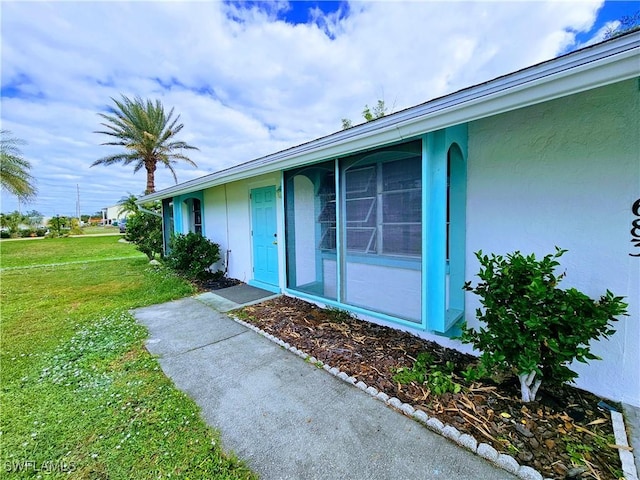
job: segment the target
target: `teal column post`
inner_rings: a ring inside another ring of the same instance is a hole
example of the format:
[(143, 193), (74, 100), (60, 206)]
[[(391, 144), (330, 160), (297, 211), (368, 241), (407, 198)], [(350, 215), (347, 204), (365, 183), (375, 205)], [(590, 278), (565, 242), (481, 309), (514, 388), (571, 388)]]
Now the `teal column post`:
[(447, 145), (451, 145), (448, 153), (450, 157), (450, 216), (449, 239), (449, 303), (446, 323), (443, 328), (450, 334), (456, 334), (455, 329), (451, 330), (464, 315), (465, 305), (465, 292), (463, 288), (465, 279), (466, 241), (466, 203), (467, 165), (466, 161), (467, 153), (467, 124), (464, 124), (448, 129), (448, 136)]
[(447, 180), (445, 131), (441, 130), (426, 135), (426, 140), (423, 144), (423, 231), (423, 282), (423, 307), (425, 328), (440, 332), (444, 330), (446, 311), (445, 299), (446, 269), (446, 187)]

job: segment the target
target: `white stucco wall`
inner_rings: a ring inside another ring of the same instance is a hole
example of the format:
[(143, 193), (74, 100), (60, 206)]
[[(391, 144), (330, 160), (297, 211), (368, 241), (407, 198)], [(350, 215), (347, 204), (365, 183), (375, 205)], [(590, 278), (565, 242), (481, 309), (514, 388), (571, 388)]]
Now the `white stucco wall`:
[[(487, 253), (505, 254), (516, 250), (541, 256), (554, 252), (555, 245), (570, 250), (560, 259), (567, 274), (563, 287), (574, 287), (596, 299), (608, 289), (627, 298), (629, 315), (614, 325), (617, 331), (611, 338), (594, 344), (593, 352), (604, 359), (587, 365), (577, 364), (572, 367), (580, 374), (576, 385), (604, 397), (640, 406), (640, 257), (630, 257), (634, 250), (630, 234), (633, 202), (640, 197), (640, 107), (638, 80), (632, 80), (470, 123), (468, 133), (469, 137), (467, 179), (466, 278), (476, 283), (479, 266), (473, 252), (481, 249)], [(252, 188), (280, 184), (279, 173), (226, 185), (204, 191), (204, 212), (206, 235), (221, 245), (222, 252), (231, 249), (228, 276), (245, 281), (252, 280), (251, 223), (249, 193)], [(464, 351), (471, 351), (468, 345), (419, 330), (410, 330), (415, 334)], [(335, 296), (335, 285), (328, 279), (335, 278), (335, 262), (324, 261), (325, 295)], [(476, 326), (475, 311), (480, 304), (473, 294), (466, 294), (466, 321)], [(280, 262), (280, 286), (284, 288), (284, 247), (282, 243), (279, 248)], [(302, 244), (311, 241), (310, 231), (296, 233), (296, 242)], [(284, 239), (282, 209), (278, 208), (278, 238)], [(303, 276), (310, 259), (301, 258), (296, 270)], [(374, 322), (407, 329), (375, 318), (364, 318)]]
[[(260, 176), (250, 180), (230, 183), (225, 186), (213, 187), (204, 191), (204, 199), (203, 212), (205, 227), (205, 236), (220, 245), (221, 255), (226, 256), (228, 251), (228, 276), (246, 282), (253, 280), (252, 261), (251, 222), (251, 206), (249, 196), (251, 189), (273, 185), (277, 188), (280, 184), (280, 174)], [(285, 238), (280, 229), (282, 222), (282, 210), (278, 207), (278, 238)]]
[[(517, 250), (542, 256), (554, 252), (555, 245), (569, 250), (561, 259), (561, 267), (568, 273), (561, 287), (575, 287), (593, 298), (598, 298), (607, 290), (626, 297), (630, 314), (615, 324), (617, 331), (611, 338), (594, 344), (592, 352), (604, 358), (589, 365), (577, 364), (572, 367), (580, 374), (576, 385), (602, 396), (640, 406), (640, 258), (629, 256), (634, 251), (631, 241), (632, 204), (640, 195), (640, 117), (638, 80), (632, 80), (475, 122), (469, 124), (466, 278), (475, 282), (479, 265), (472, 252), (479, 251), (503, 254)], [(473, 295), (468, 295), (466, 302), (467, 322), (475, 325), (474, 312), (479, 303)]]
[(219, 245), (221, 259), (218, 263), (216, 268), (224, 270), (226, 262), (228, 246), (227, 225), (226, 215), (225, 192), (224, 187), (209, 188), (203, 192), (202, 212), (203, 218), (203, 235)]

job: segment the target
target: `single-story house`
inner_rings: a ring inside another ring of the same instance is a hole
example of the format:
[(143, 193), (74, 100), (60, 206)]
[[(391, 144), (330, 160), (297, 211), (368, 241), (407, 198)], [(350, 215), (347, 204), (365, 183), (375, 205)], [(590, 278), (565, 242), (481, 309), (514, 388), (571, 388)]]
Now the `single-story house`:
[(631, 33), (456, 92), (358, 126), (147, 195), (138, 201), (162, 201), (165, 238), (172, 233), (201, 232), (226, 251), (228, 275), (265, 289), (352, 311), (361, 318), (398, 328), (467, 352), (470, 347), (450, 338), (461, 318), (476, 326), (477, 297), (461, 288), (467, 279), (476, 283), (479, 264), (473, 252), (504, 254), (517, 250), (543, 257), (557, 246), (569, 250), (560, 260), (567, 275), (563, 283), (598, 299), (607, 289), (627, 298), (629, 315), (615, 324), (617, 331), (610, 339), (594, 343), (593, 352), (603, 360), (573, 366), (579, 373), (577, 386), (608, 398), (640, 406), (640, 32)]

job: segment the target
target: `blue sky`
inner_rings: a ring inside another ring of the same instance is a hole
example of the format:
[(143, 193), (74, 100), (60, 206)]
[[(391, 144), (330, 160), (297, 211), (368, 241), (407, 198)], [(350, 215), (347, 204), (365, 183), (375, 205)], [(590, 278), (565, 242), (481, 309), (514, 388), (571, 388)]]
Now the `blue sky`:
[[(114, 204), (129, 193), (140, 194), (145, 186), (145, 174), (123, 166), (89, 167), (94, 160), (116, 152), (114, 147), (100, 146), (106, 139), (93, 132), (100, 129), (99, 113), (121, 94), (161, 100), (167, 108), (174, 107), (185, 126), (181, 138), (201, 149), (190, 155), (199, 167), (177, 167), (178, 181), (185, 181), (337, 131), (344, 116), (359, 123), (363, 106), (382, 98), (393, 112), (522, 68), (601, 40), (604, 30), (622, 16), (636, 13), (638, 2), (564, 1), (535, 1), (445, 2), (419, 1), (339, 2), (124, 2), (3, 2), (1, 21), (1, 126), (27, 142), (22, 153), (32, 164), (40, 195), (29, 205), (18, 205), (16, 199), (2, 191), (1, 212), (35, 209), (49, 216), (75, 214), (78, 188), (82, 213), (92, 213)], [(157, 190), (174, 184), (170, 172), (160, 169), (156, 175)]]

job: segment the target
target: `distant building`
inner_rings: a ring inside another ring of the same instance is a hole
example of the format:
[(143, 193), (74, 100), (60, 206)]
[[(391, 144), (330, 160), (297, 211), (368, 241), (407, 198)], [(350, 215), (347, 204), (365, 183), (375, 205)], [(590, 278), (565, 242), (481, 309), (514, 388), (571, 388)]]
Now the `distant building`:
[(122, 206), (120, 205), (113, 205), (115, 206), (106, 207), (102, 209), (102, 225), (112, 225), (116, 226), (123, 220), (127, 218), (127, 212), (121, 212)]

